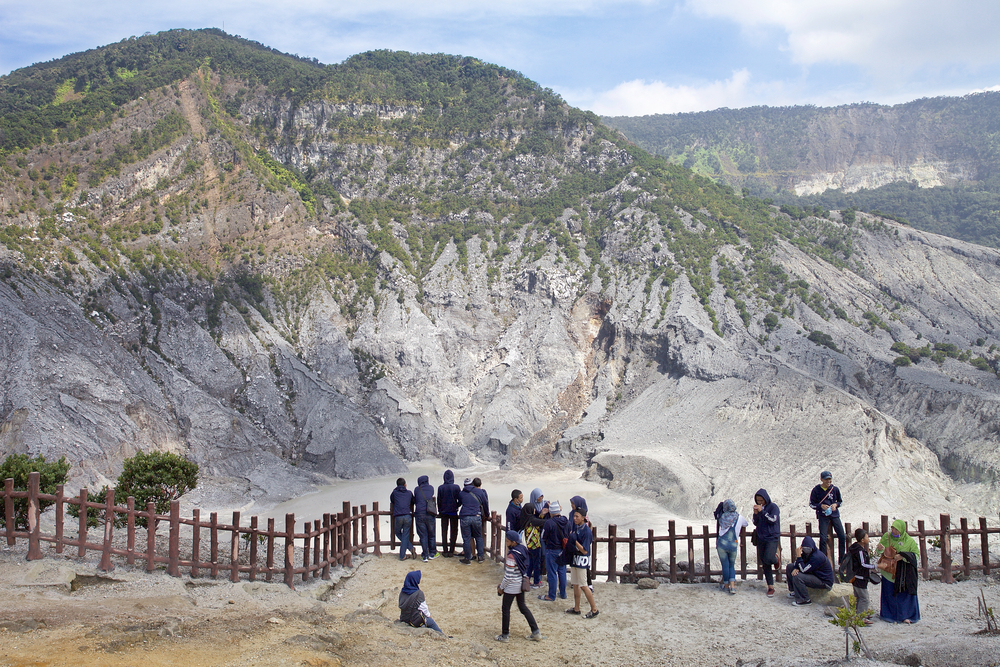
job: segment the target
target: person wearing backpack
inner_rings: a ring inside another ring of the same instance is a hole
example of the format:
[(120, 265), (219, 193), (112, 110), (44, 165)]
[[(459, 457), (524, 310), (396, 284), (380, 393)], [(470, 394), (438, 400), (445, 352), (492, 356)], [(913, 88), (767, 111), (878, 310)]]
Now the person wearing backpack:
[(731, 595), (735, 595), (735, 565), (738, 548), (738, 537), (741, 530), (749, 525), (748, 521), (738, 513), (734, 500), (728, 499), (721, 503), (722, 512), (717, 516), (717, 550), (722, 566), (722, 581), (719, 588), (726, 591)]
[(839, 511), (843, 501), (839, 488), (833, 485), (833, 474), (829, 471), (823, 471), (820, 476), (821, 483), (815, 486), (810, 495), (810, 507), (815, 510), (818, 521), (820, 534), (819, 549), (823, 554), (827, 554), (827, 535), (832, 524), (838, 539), (838, 564), (844, 562), (846, 547), (846, 537)]
[(418, 478), (418, 485), (414, 492), (415, 506), (415, 526), (421, 547), (423, 563), (438, 557), (436, 542), (436, 516), (437, 512), (436, 501), (434, 494), (434, 487), (429, 484), (429, 478), (426, 474)]
[[(859, 528), (855, 530), (855, 542), (849, 547), (849, 556), (843, 577), (852, 584), (854, 595), (856, 599), (856, 610), (860, 613), (868, 610), (870, 605), (870, 599), (868, 591), (868, 583), (877, 566), (872, 560), (869, 548), (869, 537), (865, 529)], [(865, 625), (872, 625), (871, 619), (865, 619)]]

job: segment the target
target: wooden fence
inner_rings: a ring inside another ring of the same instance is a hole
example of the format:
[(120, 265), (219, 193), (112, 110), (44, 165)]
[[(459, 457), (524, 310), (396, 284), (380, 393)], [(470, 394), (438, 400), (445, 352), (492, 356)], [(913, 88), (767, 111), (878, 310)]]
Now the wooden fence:
[[(49, 543), (58, 555), (75, 547), (77, 557), (85, 557), (88, 551), (101, 552), (100, 571), (112, 571), (116, 559), (132, 567), (139, 560), (150, 573), (161, 564), (171, 576), (180, 576), (183, 568), (193, 577), (226, 575), (229, 580), (237, 583), (244, 574), (250, 581), (279, 579), (293, 589), (297, 577), (304, 581), (315, 578), (329, 579), (332, 566), (351, 567), (354, 556), (369, 553), (379, 556), (398, 547), (392, 529), (384, 540), (382, 518), (391, 520), (390, 512), (380, 510), (378, 502), (358, 507), (344, 501), (341, 510), (298, 525), (294, 514), (286, 514), (283, 531), (269, 518), (265, 529), (254, 515), (245, 527), (240, 512), (233, 512), (230, 523), (222, 523), (213, 511), (206, 522), (196, 508), (190, 518), (181, 518), (178, 500), (171, 503), (169, 515), (157, 515), (153, 503), (137, 509), (133, 498), (128, 498), (125, 506), (116, 506), (112, 489), (103, 503), (89, 502), (87, 489), (82, 489), (77, 497), (66, 497), (61, 484), (54, 495), (39, 493), (39, 473), (30, 473), (27, 491), (14, 491), (12, 478), (5, 480), (3, 492), (5, 526), (0, 535), (12, 547), (18, 538), (28, 540), (28, 561), (43, 558), (42, 543)], [(667, 578), (670, 582), (704, 580), (721, 574), (721, 568), (713, 569), (714, 533), (706, 524), (698, 535), (690, 525), (680, 534), (671, 520), (667, 535), (655, 535), (652, 529), (641, 537), (631, 528), (627, 537), (618, 535), (617, 525), (609, 525), (604, 537), (595, 526), (591, 558), (591, 573), (617, 583), (645, 577)], [(919, 544), (923, 578), (939, 572), (943, 581), (951, 582), (957, 569), (967, 576), (976, 570), (988, 574), (1000, 565), (990, 564), (990, 535), (1000, 535), (1000, 527), (989, 527), (983, 516), (974, 527), (963, 517), (958, 528), (952, 528), (949, 515), (941, 515), (939, 529), (927, 529), (922, 520), (911, 534)], [(494, 511), (483, 529), (485, 550), (490, 559), (501, 563), (505, 555), (503, 518)], [(742, 530), (739, 542), (740, 563), (737, 571), (742, 579), (764, 577), (760, 566), (748, 559), (748, 535)], [(818, 537), (808, 522), (801, 533), (792, 525), (781, 535), (788, 554), (794, 553), (798, 541), (807, 535)], [(54, 504), (54, 534), (42, 534), (40, 527), (42, 501)], [(27, 530), (16, 530), (14, 505), (16, 499), (27, 500)], [(940, 557), (938, 564), (930, 564), (927, 542), (939, 539)], [(961, 539), (961, 565), (952, 562), (951, 540)], [(92, 512), (99, 516), (99, 541), (90, 541)], [(658, 544), (667, 556), (665, 571), (655, 568)], [(888, 530), (889, 517), (881, 516), (880, 534), (872, 534), (873, 541)], [(67, 520), (67, 507), (76, 507), (80, 518)], [(973, 540), (977, 535), (980, 557), (973, 563)], [(169, 526), (166, 538), (156, 535), (160, 522)], [(75, 524), (75, 537), (66, 533), (69, 524)], [(602, 550), (606, 566), (603, 570), (598, 565)], [(641, 569), (636, 557), (644, 555), (646, 561)], [(831, 532), (828, 552), (836, 546)], [(845, 524), (846, 533), (851, 536), (851, 524)]]

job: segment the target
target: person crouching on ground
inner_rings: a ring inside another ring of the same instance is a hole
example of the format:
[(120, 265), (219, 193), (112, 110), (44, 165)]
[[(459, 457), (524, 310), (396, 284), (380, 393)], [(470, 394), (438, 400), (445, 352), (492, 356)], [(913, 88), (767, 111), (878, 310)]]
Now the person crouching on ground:
[(564, 536), (569, 525), (567, 518), (561, 516), (561, 506), (558, 500), (550, 502), (549, 509), (550, 518), (545, 522), (542, 531), (542, 535), (548, 591), (546, 596), (538, 595), (539, 599), (546, 601), (555, 601), (557, 592), (557, 582), (559, 599), (567, 599), (567, 580), (565, 564), (559, 564), (559, 557), (562, 553)]
[(443, 632), (431, 616), (424, 594), (419, 588), (419, 584), (422, 575), (420, 570), (410, 571), (405, 577), (403, 587), (400, 593), (398, 604), (400, 611), (400, 621), (415, 627), (427, 627), (443, 634)]
[[(869, 609), (870, 601), (868, 590), (868, 585), (872, 572), (876, 570), (877, 566), (872, 560), (869, 549), (869, 536), (863, 528), (857, 528), (855, 532), (855, 542), (850, 546), (848, 555), (852, 560), (852, 567), (854, 576), (851, 581), (856, 602), (856, 611), (861, 614)], [(865, 625), (872, 625), (872, 621), (866, 618), (864, 621)]]
[(509, 642), (510, 611), (513, 600), (517, 601), (518, 609), (525, 618), (532, 632), (529, 639), (536, 641), (543, 639), (537, 624), (525, 601), (525, 594), (522, 583), (527, 576), (529, 565), (529, 555), (527, 550), (520, 542), (520, 535), (511, 529), (505, 532), (507, 551), (504, 566), (504, 576), (497, 588), (498, 596), (503, 596), (502, 609), (502, 633), (494, 638), (499, 642)]
[(585, 618), (595, 618), (599, 613), (593, 594), (587, 583), (587, 571), (590, 567), (591, 558), (590, 554), (593, 537), (592, 531), (586, 522), (586, 515), (577, 507), (573, 516), (574, 525), (570, 527), (567, 546), (572, 551), (573, 555), (571, 563), (571, 584), (573, 585), (575, 606), (567, 610), (567, 613), (580, 615), (581, 592), (585, 595), (592, 610), (586, 614)]
[(807, 536), (803, 538), (802, 546), (798, 551), (798, 559), (793, 563), (788, 565), (786, 569), (789, 597), (794, 598), (793, 602), (794, 606), (803, 606), (811, 604), (808, 588), (830, 590), (834, 582), (833, 569), (825, 554), (818, 550), (812, 537)]

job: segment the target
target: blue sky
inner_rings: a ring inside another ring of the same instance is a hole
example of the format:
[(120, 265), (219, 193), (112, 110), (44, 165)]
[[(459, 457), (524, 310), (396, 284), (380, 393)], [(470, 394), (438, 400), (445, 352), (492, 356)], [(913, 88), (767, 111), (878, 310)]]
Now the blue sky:
[(173, 28), (218, 27), (283, 51), (335, 64), (358, 52), (381, 48), (469, 55), (512, 68), (559, 93), (571, 104), (606, 115), (639, 115), (765, 105), (813, 104), (823, 106), (862, 101), (896, 103), (924, 97), (1000, 89), (1000, 3), (987, 0), (647, 0), (493, 0), (489, 2), (446, 0), (263, 1), (253, 0), (147, 2), (43, 0), (0, 0), (0, 73), (142, 34)]

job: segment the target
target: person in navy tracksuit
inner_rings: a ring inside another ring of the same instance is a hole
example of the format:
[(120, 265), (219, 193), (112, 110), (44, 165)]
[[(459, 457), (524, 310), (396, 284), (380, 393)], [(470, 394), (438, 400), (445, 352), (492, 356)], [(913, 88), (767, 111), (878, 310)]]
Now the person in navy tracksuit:
[(787, 566), (786, 573), (789, 596), (794, 599), (793, 604), (797, 606), (802, 606), (812, 604), (808, 589), (830, 590), (834, 582), (833, 568), (825, 554), (816, 548), (816, 544), (812, 537), (806, 535), (802, 542), (797, 560)]
[(454, 473), (450, 470), (446, 470), (443, 476), (444, 483), (438, 487), (438, 512), (441, 518), (441, 542), (443, 555), (447, 558), (454, 556), (458, 534), (459, 522), (459, 495), (462, 489), (455, 483)]

